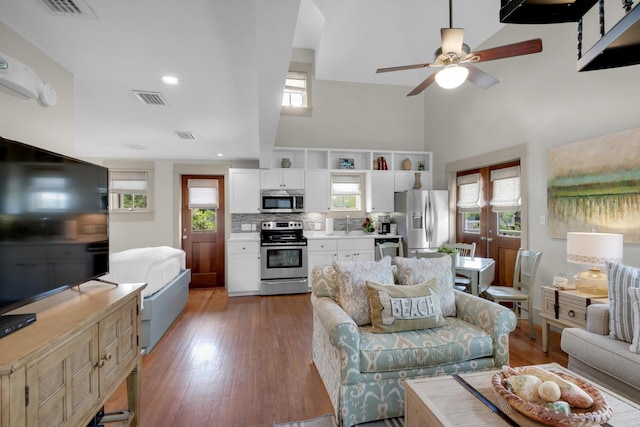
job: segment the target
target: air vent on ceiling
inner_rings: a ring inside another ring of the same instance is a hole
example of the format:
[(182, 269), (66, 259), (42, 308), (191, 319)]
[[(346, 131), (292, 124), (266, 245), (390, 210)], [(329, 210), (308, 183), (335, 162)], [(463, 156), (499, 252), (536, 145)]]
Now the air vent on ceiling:
[(60, 16), (67, 16), (90, 19), (97, 19), (98, 17), (88, 4), (83, 0), (38, 0), (45, 8), (49, 13)]
[(139, 144), (131, 144), (127, 143), (129, 144), (124, 144), (124, 146), (125, 146), (132, 150), (145, 150), (147, 149), (143, 146)]
[(176, 131), (175, 133), (182, 139), (193, 140), (197, 139), (195, 134), (193, 132), (183, 131)]
[(134, 90), (133, 92), (140, 101), (145, 104), (150, 105), (168, 105), (167, 101), (161, 93), (157, 92), (140, 91)]

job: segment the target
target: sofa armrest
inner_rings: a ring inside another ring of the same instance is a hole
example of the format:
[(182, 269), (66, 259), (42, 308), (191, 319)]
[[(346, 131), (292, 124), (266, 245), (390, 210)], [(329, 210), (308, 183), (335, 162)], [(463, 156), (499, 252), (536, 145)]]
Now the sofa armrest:
[(586, 330), (593, 333), (604, 336), (609, 336), (609, 304), (592, 304), (587, 307), (586, 324)]
[(509, 334), (517, 327), (517, 320), (515, 315), (512, 310), (491, 301), (483, 299), (473, 295), (455, 290), (455, 294), (457, 317), (473, 325), (481, 328), (492, 336), (494, 345), (494, 351), (493, 356), (497, 368), (509, 364)]
[(327, 337), (331, 345), (340, 351), (340, 358), (341, 382), (345, 384), (357, 384), (360, 380), (360, 332), (358, 326), (334, 300), (328, 297), (317, 297), (312, 294), (311, 299), (315, 316), (322, 325), (322, 330), (326, 331)]

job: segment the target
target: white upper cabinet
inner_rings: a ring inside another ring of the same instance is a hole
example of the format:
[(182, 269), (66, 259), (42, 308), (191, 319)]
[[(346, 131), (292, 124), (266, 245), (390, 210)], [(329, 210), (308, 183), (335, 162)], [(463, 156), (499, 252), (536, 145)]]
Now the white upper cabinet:
[(366, 190), (367, 195), (366, 200), (367, 206), (365, 211), (369, 212), (385, 213), (394, 211), (394, 174), (390, 171), (378, 171), (374, 170), (369, 175)]
[[(320, 170), (314, 169), (305, 171), (305, 212), (316, 212), (318, 213), (329, 212), (331, 208), (330, 195), (330, 172), (327, 170)], [(393, 201), (393, 194), (392, 196), (392, 203)]]
[(260, 170), (261, 182), (261, 189), (295, 189), (300, 190), (305, 188), (304, 181), (305, 183), (305, 173), (303, 169), (269, 169), (269, 170)]
[(256, 169), (229, 169), (230, 185), (229, 183), (230, 193), (230, 213), (260, 213), (260, 170)]

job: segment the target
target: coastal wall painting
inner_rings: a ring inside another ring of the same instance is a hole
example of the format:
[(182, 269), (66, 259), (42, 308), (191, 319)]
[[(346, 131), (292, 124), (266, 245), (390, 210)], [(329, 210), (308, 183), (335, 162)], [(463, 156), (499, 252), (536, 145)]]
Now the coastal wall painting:
[(623, 234), (625, 243), (640, 243), (640, 128), (638, 128), (551, 148), (547, 152), (547, 203), (548, 233), (551, 238), (566, 238), (566, 232), (577, 231)]

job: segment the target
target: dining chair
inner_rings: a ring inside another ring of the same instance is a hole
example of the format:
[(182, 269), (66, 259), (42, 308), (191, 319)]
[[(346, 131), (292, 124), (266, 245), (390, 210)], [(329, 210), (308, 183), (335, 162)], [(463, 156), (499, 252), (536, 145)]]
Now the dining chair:
[[(459, 256), (475, 257), (476, 243), (467, 244), (463, 243), (449, 243), (441, 245), (446, 248), (458, 250)], [(454, 281), (454, 287), (459, 290), (463, 291), (470, 292), (471, 280), (470, 278), (456, 273)]]
[(403, 250), (403, 246), (401, 242), (386, 242), (384, 243), (378, 243), (377, 246), (379, 250), (380, 256), (382, 259), (386, 255), (392, 256), (392, 260), (395, 256), (404, 257)]
[(532, 309), (533, 295), (537, 270), (543, 253), (538, 251), (527, 250), (520, 248), (517, 255), (514, 271), (513, 282), (513, 286), (489, 286), (482, 294), (482, 296), (497, 303), (508, 302), (512, 302), (514, 312), (519, 319), (523, 309), (523, 303), (526, 303), (527, 319), (529, 326), (530, 337), (535, 339), (535, 335)]
[(462, 289), (455, 286), (456, 271), (455, 268), (455, 257), (451, 254), (436, 252), (416, 252), (416, 258), (434, 258), (443, 257), (449, 255), (452, 264), (451, 268), (452, 274), (452, 283), (454, 284), (454, 288), (461, 291), (465, 291), (464, 287)]

